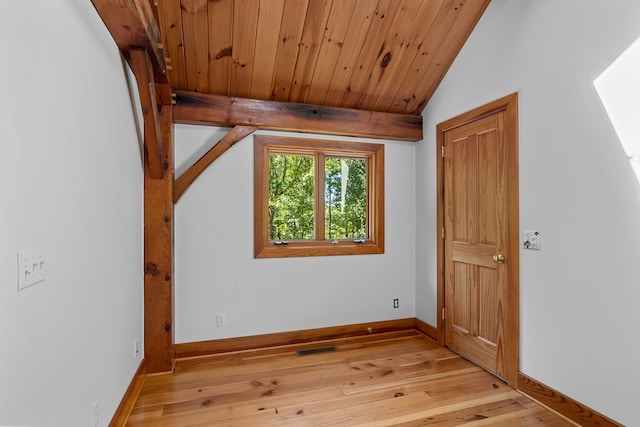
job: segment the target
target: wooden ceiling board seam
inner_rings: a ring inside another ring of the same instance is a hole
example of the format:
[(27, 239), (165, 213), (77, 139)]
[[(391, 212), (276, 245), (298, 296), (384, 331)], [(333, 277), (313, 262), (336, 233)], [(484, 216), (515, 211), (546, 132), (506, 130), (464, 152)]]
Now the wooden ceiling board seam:
[(327, 31), (325, 32), (319, 52), (310, 87), (305, 103), (320, 105), (324, 103), (327, 89), (333, 75), (343, 44), (346, 42), (345, 37), (347, 33), (349, 25), (357, 0), (341, 0), (334, 3), (327, 22)]
[(208, 4), (208, 0), (181, 0), (181, 9), (186, 71), (187, 84), (188, 90), (205, 93), (209, 92), (209, 76), (208, 51), (199, 47), (208, 45), (208, 15), (207, 10)]
[(230, 85), (230, 91), (233, 96), (249, 98), (250, 93), (254, 62), (259, 4), (256, 0), (234, 0), (234, 16), (231, 72)]
[(354, 10), (345, 39), (332, 76), (325, 94), (324, 102), (328, 105), (339, 106), (355, 66), (358, 57), (358, 53), (362, 47), (374, 17), (379, 1), (359, 0)]
[(306, 98), (310, 88), (311, 82), (318, 58), (318, 53), (320, 49), (326, 28), (329, 15), (333, 4), (333, 0), (315, 0), (310, 2), (306, 13), (303, 31), (301, 36), (301, 40), (288, 99), (291, 102), (302, 103)]
[(394, 17), (390, 30), (387, 35), (381, 46), (380, 53), (376, 59), (372, 72), (357, 104), (357, 108), (361, 109), (372, 110), (376, 99), (376, 92), (379, 87), (384, 87), (386, 79), (396, 65), (402, 63), (403, 47), (413, 28), (424, 3), (426, 3), (422, 0), (404, 0), (402, 5)]
[(183, 39), (181, 11), (180, 0), (160, 0), (158, 4), (159, 23), (162, 29), (163, 43), (166, 48), (165, 51), (171, 61), (171, 69), (169, 72), (170, 81), (173, 88), (187, 90), (185, 61), (183, 47), (184, 46)]
[(415, 58), (419, 53), (432, 25), (433, 25), (444, 0), (430, 0), (423, 3), (408, 37), (403, 43), (400, 50), (400, 54), (392, 58), (383, 78), (375, 92), (369, 92), (371, 95), (370, 109), (378, 111), (388, 111), (395, 97), (398, 90), (398, 81), (401, 80), (404, 74)]
[(210, 92), (215, 94), (226, 95), (230, 95), (230, 85), (233, 42), (234, 0), (219, 0), (210, 2), (208, 8), (208, 22), (209, 32), (208, 49)]
[(420, 52), (414, 59), (409, 67), (408, 67), (398, 91), (388, 110), (395, 112), (403, 112), (410, 102), (418, 103), (423, 102), (425, 98), (416, 90), (418, 84), (422, 79), (424, 74), (431, 72), (429, 68), (446, 34), (449, 32), (459, 13), (460, 8), (460, 4), (464, 4), (466, 0), (445, 0), (440, 9), (436, 18), (425, 39)]
[(280, 39), (278, 44), (276, 66), (270, 99), (282, 101), (288, 101), (294, 76), (295, 69), (299, 54), (301, 41), (309, 5), (309, 0), (285, 0), (283, 16), (291, 17), (288, 19), (284, 19), (281, 28)]
[(284, 5), (284, 0), (260, 0), (254, 59), (254, 66), (251, 84), (250, 97), (257, 99), (269, 99), (272, 89), (274, 78), (277, 55), (278, 40), (281, 33), (281, 25), (283, 17)]
[[(423, 73), (422, 77), (417, 83), (415, 87), (423, 93), (425, 97), (421, 101), (416, 98), (411, 98), (411, 100), (401, 112), (408, 114), (420, 114), (444, 77), (455, 58), (457, 56), (490, 2), (490, 0), (468, 0), (461, 7), (455, 21), (452, 25), (445, 38), (438, 48), (433, 60), (438, 68), (438, 72)], [(429, 69), (433, 70), (433, 66)]]
[(380, 48), (389, 31), (395, 15), (400, 6), (401, 2), (397, 0), (380, 0), (375, 15), (368, 32), (365, 43), (358, 56), (355, 69), (349, 81), (340, 106), (347, 108), (355, 108), (360, 98), (360, 94), (366, 86), (377, 58), (380, 54)]

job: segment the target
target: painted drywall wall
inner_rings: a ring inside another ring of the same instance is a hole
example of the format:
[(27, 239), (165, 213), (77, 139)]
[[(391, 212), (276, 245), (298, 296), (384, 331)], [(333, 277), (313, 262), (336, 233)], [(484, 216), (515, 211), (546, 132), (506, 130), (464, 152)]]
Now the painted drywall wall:
[[(385, 146), (385, 255), (312, 257), (281, 259), (253, 259), (253, 136), (249, 136), (223, 155), (200, 176), (177, 203), (175, 210), (175, 296), (176, 342), (189, 342), (351, 324), (411, 317), (415, 316), (415, 243), (414, 239), (415, 209), (415, 169), (414, 163), (415, 143), (381, 141)], [(209, 127), (176, 125), (176, 162), (178, 174), (221, 138), (227, 130)], [(226, 315), (227, 326), (217, 328), (216, 313)], [(393, 309), (393, 298), (400, 298), (400, 308)], [(324, 136), (295, 134), (304, 137), (328, 138)], [(361, 139), (343, 138), (348, 140), (365, 141)]]
[[(142, 169), (139, 145), (124, 69), (116, 46), (90, 1), (62, 0), (0, 3), (0, 146), (0, 237), (0, 425), (93, 426), (93, 403), (99, 402), (99, 426), (107, 426), (142, 358), (134, 358), (134, 341), (142, 339)], [(45, 250), (46, 281), (17, 292), (17, 251), (42, 246)]]
[(640, 425), (636, 399), (640, 369), (634, 357), (640, 352), (640, 289), (637, 263), (640, 255), (640, 187), (592, 82), (640, 35), (640, 3), (634, 0), (619, 0), (607, 2), (568, 0), (493, 0), (425, 111), (425, 140), (417, 145), (417, 232), (417, 313), (420, 318), (435, 325), (436, 304), (435, 275), (435, 152), (436, 124), (510, 93), (519, 92), (520, 228), (541, 230), (542, 251), (521, 251), (521, 371), (625, 425)]

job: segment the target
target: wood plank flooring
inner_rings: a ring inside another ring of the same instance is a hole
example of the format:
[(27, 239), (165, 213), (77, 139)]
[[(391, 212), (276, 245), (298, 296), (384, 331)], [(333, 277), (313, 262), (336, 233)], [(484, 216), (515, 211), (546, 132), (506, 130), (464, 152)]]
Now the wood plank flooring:
[[(513, 390), (500, 380), (413, 330), (360, 337), (177, 360), (174, 373), (147, 377), (128, 421), (127, 426), (399, 426), (435, 425), (440, 426), (568, 426), (572, 425)], [(298, 356), (296, 350), (335, 346), (337, 351), (303, 356)]]

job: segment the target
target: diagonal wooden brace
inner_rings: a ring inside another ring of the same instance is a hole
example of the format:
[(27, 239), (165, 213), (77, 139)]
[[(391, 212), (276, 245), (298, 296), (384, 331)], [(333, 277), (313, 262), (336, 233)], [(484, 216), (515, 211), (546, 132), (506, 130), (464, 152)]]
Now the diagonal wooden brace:
[(162, 178), (164, 166), (162, 162), (162, 152), (163, 146), (159, 123), (156, 90), (153, 73), (152, 65), (148, 54), (144, 49), (136, 48), (129, 49), (130, 57), (130, 63), (136, 78), (144, 120), (144, 141), (145, 161), (149, 175), (154, 179), (158, 179)]

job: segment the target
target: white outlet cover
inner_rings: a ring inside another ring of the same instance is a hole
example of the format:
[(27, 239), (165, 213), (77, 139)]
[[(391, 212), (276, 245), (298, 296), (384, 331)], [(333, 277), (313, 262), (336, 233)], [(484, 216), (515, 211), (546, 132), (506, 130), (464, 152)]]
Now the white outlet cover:
[(18, 291), (22, 290), (28, 287), (44, 281), (46, 277), (46, 271), (45, 252), (43, 247), (17, 251), (18, 261)]
[(139, 340), (135, 340), (134, 343), (134, 355), (133, 353), (134, 359), (137, 359), (140, 355), (141, 351), (141, 347), (140, 342)]
[(96, 427), (100, 426), (99, 425), (99, 401), (95, 401), (92, 407), (93, 422), (93, 426)]
[(217, 314), (216, 317), (216, 321), (217, 327), (225, 327), (226, 325), (226, 315), (224, 314)]

